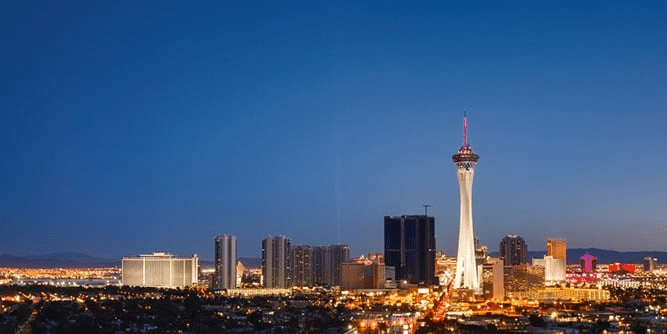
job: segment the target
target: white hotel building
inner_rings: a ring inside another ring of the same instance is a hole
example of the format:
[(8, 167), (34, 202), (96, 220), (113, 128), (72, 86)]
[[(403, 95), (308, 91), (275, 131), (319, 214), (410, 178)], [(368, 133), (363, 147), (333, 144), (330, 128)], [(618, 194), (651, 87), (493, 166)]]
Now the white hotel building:
[(136, 257), (124, 257), (122, 260), (122, 285), (127, 286), (160, 287), (158, 288), (181, 288), (190, 286), (197, 283), (198, 273), (198, 258), (196, 254), (191, 257), (176, 257), (169, 253), (158, 252), (150, 254), (143, 254)]

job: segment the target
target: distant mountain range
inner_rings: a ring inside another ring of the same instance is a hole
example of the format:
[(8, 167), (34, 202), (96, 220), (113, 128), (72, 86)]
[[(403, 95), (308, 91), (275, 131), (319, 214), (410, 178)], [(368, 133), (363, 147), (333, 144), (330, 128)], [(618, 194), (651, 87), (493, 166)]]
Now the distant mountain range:
[(68, 268), (97, 267), (116, 267), (121, 265), (121, 259), (107, 259), (96, 257), (81, 253), (68, 252), (62, 253), (54, 253), (35, 255), (30, 255), (22, 257), (6, 254), (0, 255), (0, 266), (5, 267), (45, 268)]
[(239, 258), (239, 261), (247, 268), (261, 268), (262, 266), (262, 259), (260, 258)]
[[(594, 248), (573, 248), (567, 250), (567, 260), (568, 264), (576, 264), (580, 263), (580, 257), (587, 253), (593, 256), (597, 257), (597, 264), (622, 263), (641, 263), (644, 257), (650, 257), (657, 258), (659, 263), (667, 261), (667, 252), (653, 251), (629, 251), (625, 252), (610, 250), (606, 250)], [(543, 258), (547, 251), (528, 251), (528, 258), (529, 262), (533, 258)], [(488, 255), (493, 257), (497, 257), (499, 252), (493, 252)]]
[[(36, 255), (31, 255), (22, 257), (6, 254), (0, 255), (0, 267), (46, 268), (74, 268), (97, 267), (121, 267), (121, 259), (107, 259), (74, 252), (64, 252)], [(601, 264), (610, 263), (641, 263), (644, 257), (650, 257), (657, 258), (659, 263), (667, 262), (667, 252), (653, 251), (633, 251), (625, 252), (592, 248), (574, 248), (567, 250), (567, 254), (568, 264), (578, 264), (581, 256), (587, 253), (598, 258), (597, 263)], [(261, 258), (239, 258), (239, 260), (246, 268), (261, 268)], [(528, 251), (528, 259), (537, 258), (541, 258), (545, 255), (545, 251)], [(200, 266), (205, 267), (210, 267), (214, 266), (214, 261), (199, 259)], [(493, 257), (497, 257), (499, 252), (493, 252), (488, 255)]]

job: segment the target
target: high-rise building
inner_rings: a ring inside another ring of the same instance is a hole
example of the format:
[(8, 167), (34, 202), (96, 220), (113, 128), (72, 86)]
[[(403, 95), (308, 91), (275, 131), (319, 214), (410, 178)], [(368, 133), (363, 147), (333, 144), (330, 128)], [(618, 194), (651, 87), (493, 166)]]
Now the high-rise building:
[(341, 269), (341, 281), (340, 290), (366, 289), (365, 264), (362, 262), (347, 262), (342, 264)]
[(236, 270), (236, 287), (240, 287), (242, 284), (243, 277), (245, 272), (245, 267), (241, 261), (237, 261)]
[(544, 258), (545, 274), (545, 285), (551, 285), (565, 281), (566, 277), (567, 255), (567, 249), (566, 240), (562, 239), (547, 239), (547, 252)]
[(366, 262), (361, 261), (357, 262), (346, 262), (341, 265), (341, 282), (340, 286), (341, 290), (366, 289), (379, 289), (384, 288), (385, 278), (385, 268), (384, 264), (376, 262)]
[(225, 289), (234, 289), (237, 285), (237, 241), (235, 236), (231, 235), (218, 235), (215, 239), (215, 264), (214, 287), (216, 290)]
[(198, 258), (196, 254), (191, 257), (176, 257), (170, 253), (160, 252), (156, 252), (151, 254), (144, 254), (134, 257), (126, 257), (122, 258), (122, 285), (131, 286), (153, 287), (164, 288), (182, 288), (190, 286), (197, 283), (198, 269)]
[[(511, 266), (504, 266), (504, 286), (505, 296), (511, 298), (517, 296), (516, 292), (526, 292), (535, 289), (542, 289), (545, 285), (545, 269), (544, 265), (533, 265), (523, 264), (525, 265)], [(544, 259), (538, 259), (542, 261)]]
[(566, 264), (564, 259), (560, 258), (555, 258), (546, 254), (544, 257), (545, 277), (545, 285), (549, 286), (566, 280)]
[(314, 284), (320, 285), (340, 286), (341, 270), (341, 265), (344, 263), (349, 261), (349, 246), (342, 244), (337, 245), (317, 246), (313, 247), (313, 260)]
[(366, 268), (365, 274), (366, 282), (367, 286), (372, 289), (377, 289), (384, 288), (385, 284), (385, 267), (384, 263), (373, 262), (368, 266)]
[(643, 262), (643, 267), (645, 271), (650, 272), (654, 271), (656, 269), (658, 260), (655, 258), (648, 256), (650, 257), (644, 257)]
[(306, 245), (296, 245), (291, 248), (292, 276), (292, 286), (302, 286), (309, 287), (313, 286), (313, 281), (314, 277), (313, 268), (314, 261), (313, 254), (313, 247)]
[(483, 294), (487, 299), (504, 300), (504, 269), (503, 260), (496, 258), (488, 258), (482, 266), (482, 282), (481, 282)]
[(269, 236), (262, 241), (262, 269), (264, 284), (265, 288), (288, 288), (292, 285), (290, 281), (291, 273), (290, 254), (291, 240), (284, 236), (279, 236), (275, 237)]
[(504, 259), (504, 266), (514, 266), (528, 263), (527, 262), (527, 246), (523, 238), (517, 235), (507, 235), (501, 240), (499, 247), (499, 256)]
[(458, 243), (457, 264), (453, 287), (457, 289), (461, 288), (478, 290), (480, 287), (475, 256), (475, 249), (473, 228), (472, 207), (472, 190), (474, 171), (475, 166), (480, 157), (473, 152), (471, 147), (468, 142), (468, 133), (467, 118), (464, 114), (464, 126), (463, 145), (459, 150), (452, 158), (457, 168), (457, 176), (460, 192), (460, 218)]
[(395, 267), (396, 280), (410, 283), (431, 285), (436, 283), (435, 272), (435, 248), (434, 217), (420, 215), (394, 217), (384, 216), (385, 254), (385, 266)]
[(562, 259), (567, 264), (567, 249), (566, 240), (562, 239), (547, 239), (547, 256), (551, 256), (555, 259)]

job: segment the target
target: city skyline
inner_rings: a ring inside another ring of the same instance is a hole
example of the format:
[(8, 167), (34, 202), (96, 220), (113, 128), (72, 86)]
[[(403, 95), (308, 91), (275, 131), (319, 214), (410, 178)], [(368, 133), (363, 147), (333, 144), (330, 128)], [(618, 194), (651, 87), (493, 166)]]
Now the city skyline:
[(451, 172), (451, 150), (460, 144), (460, 115), (467, 108), (476, 152), (484, 157), (475, 179), (474, 205), (475, 237), (492, 249), (508, 234), (522, 235), (531, 250), (543, 249), (548, 238), (566, 239), (569, 248), (667, 251), (667, 176), (660, 167), (667, 164), (667, 65), (664, 61), (667, 7), (662, 2), (581, 4), (497, 3), (426, 3), (406, 5), (398, 2), (325, 4), (307, 3), (206, 3), (199, 7), (167, 1), (159, 4), (105, 3), (11, 3), (2, 16), (8, 51), (0, 55), (0, 100), (2, 104), (0, 178), (0, 253), (22, 255), (77, 251), (110, 259), (162, 250), (213, 259), (212, 239), (219, 234), (237, 235), (239, 257), (260, 257), (263, 236), (286, 235), (296, 244), (322, 245), (347, 244), (353, 257), (383, 250), (382, 217), (420, 214), (425, 203), (436, 220), (436, 249), (456, 255), (459, 207), (457, 183)]

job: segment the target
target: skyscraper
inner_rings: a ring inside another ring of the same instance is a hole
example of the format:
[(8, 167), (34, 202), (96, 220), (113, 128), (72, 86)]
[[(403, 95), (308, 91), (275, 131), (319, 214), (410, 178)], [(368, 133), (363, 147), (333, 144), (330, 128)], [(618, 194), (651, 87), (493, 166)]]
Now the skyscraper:
[(566, 240), (562, 239), (547, 239), (547, 256), (551, 256), (555, 259), (562, 259), (567, 264), (567, 251)]
[(428, 285), (435, 284), (435, 250), (434, 217), (422, 215), (413, 215), (415, 216), (384, 217), (385, 253), (385, 265), (395, 267), (395, 279), (402, 281), (404, 280), (410, 283), (416, 284), (423, 283)]
[(547, 239), (547, 253), (544, 258), (545, 274), (545, 285), (552, 285), (559, 282), (565, 281), (566, 277), (567, 257), (567, 253), (566, 240), (562, 239)]
[(509, 266), (525, 264), (527, 263), (527, 246), (523, 238), (517, 235), (507, 235), (501, 240), (499, 247), (499, 256), (504, 259), (504, 265)]
[(292, 276), (292, 285), (309, 287), (313, 286), (313, 247), (306, 245), (296, 245), (291, 248)]
[(648, 256), (650, 257), (644, 257), (643, 262), (643, 267), (645, 271), (650, 272), (654, 271), (656, 269), (657, 265), (657, 258), (655, 258)]
[(484, 296), (487, 298), (491, 298), (499, 300), (504, 300), (504, 271), (503, 260), (496, 258), (489, 258), (482, 266), (482, 280), (481, 284)]
[(290, 256), (291, 240), (283, 236), (272, 237), (268, 235), (262, 242), (262, 266), (264, 282), (264, 286), (267, 288), (289, 288), (291, 284), (290, 279), (291, 271)]
[(215, 266), (214, 289), (231, 289), (236, 288), (236, 284), (237, 276), (236, 272), (237, 258), (237, 241), (235, 236), (231, 235), (218, 235), (215, 239)]
[(313, 267), (314, 283), (317, 285), (329, 285), (336, 286), (340, 285), (341, 268), (342, 264), (349, 261), (349, 249), (348, 245), (341, 244), (335, 245), (317, 246), (313, 247)]
[(474, 172), (474, 168), (479, 158), (478, 154), (473, 153), (472, 149), (468, 142), (468, 133), (467, 118), (464, 114), (464, 126), (463, 145), (456, 154), (452, 156), (453, 161), (457, 167), (457, 176), (460, 192), (460, 217), (458, 247), (456, 271), (453, 288), (461, 288), (478, 290), (480, 287), (475, 256), (475, 250), (472, 213), (472, 189)]
[(558, 259), (548, 255), (545, 255), (543, 259), (545, 272), (545, 285), (550, 286), (566, 280), (566, 265), (563, 259)]

